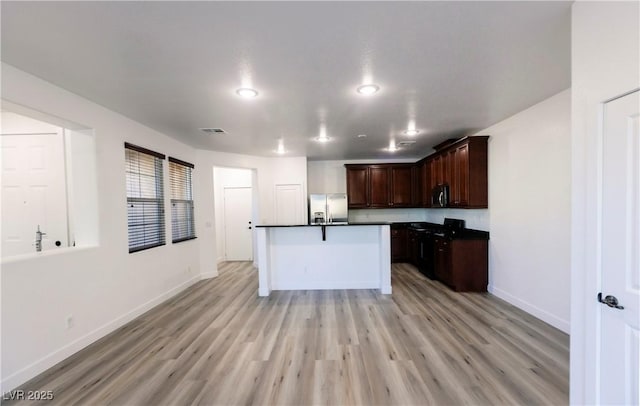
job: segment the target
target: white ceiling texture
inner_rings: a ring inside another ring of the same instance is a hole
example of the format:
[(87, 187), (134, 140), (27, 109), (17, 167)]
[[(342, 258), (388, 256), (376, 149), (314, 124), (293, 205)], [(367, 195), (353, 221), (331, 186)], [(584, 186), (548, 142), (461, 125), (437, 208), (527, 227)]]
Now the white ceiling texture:
[[(60, 86), (198, 148), (273, 157), (281, 138), (287, 156), (308, 156), (311, 160), (423, 157), (441, 140), (475, 133), (570, 86), (570, 2), (131, 2), (1, 2), (2, 61)], [(373, 82), (381, 89), (371, 97), (356, 93), (357, 86)], [(260, 93), (251, 101), (237, 96), (236, 89), (250, 86)], [(396, 144), (408, 140), (416, 143), (393, 152), (385, 150), (393, 140)], [(221, 127), (227, 134), (206, 134), (198, 129), (205, 127)], [(403, 132), (414, 125), (420, 134), (409, 136)], [(314, 141), (324, 131), (330, 142)]]

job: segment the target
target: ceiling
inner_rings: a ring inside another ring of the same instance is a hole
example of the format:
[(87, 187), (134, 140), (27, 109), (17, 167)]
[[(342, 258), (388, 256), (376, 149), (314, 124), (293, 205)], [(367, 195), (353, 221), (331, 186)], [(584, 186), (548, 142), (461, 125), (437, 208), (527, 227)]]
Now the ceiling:
[[(423, 157), (441, 140), (471, 134), (502, 120), (570, 86), (570, 2), (130, 2), (1, 2), (2, 61), (67, 89), (197, 148), (273, 157), (280, 138), (289, 156), (306, 156), (313, 160)], [(373, 96), (358, 95), (356, 88), (367, 81), (377, 84), (381, 90)], [(260, 93), (254, 100), (241, 99), (234, 91), (250, 85)], [(391, 141), (415, 140), (416, 144), (391, 152), (384, 150)], [(198, 130), (203, 127), (221, 127), (228, 133), (211, 135)], [(323, 144), (313, 140), (324, 127), (331, 140)], [(402, 134), (413, 121), (420, 134), (412, 137)]]

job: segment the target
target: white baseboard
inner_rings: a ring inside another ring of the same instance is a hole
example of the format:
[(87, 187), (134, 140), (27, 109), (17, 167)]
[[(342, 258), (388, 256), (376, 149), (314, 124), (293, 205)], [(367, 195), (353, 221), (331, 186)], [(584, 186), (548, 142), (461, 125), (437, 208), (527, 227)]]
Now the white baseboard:
[(221, 264), (220, 263), (225, 261), (225, 257), (218, 257), (216, 261), (217, 264)]
[(218, 276), (218, 272), (214, 272), (216, 271), (212, 272), (200, 273), (200, 280), (203, 280), (217, 277)]
[(201, 279), (200, 274), (192, 278), (149, 301), (124, 314), (66, 345), (56, 350), (7, 377), (1, 381), (0, 386), (3, 393), (12, 390), (72, 355), (122, 326), (156, 306), (179, 293)]
[(272, 282), (271, 290), (330, 290), (353, 289), (380, 289), (380, 283), (376, 281), (343, 281), (339, 282), (325, 281), (320, 282), (318, 281), (301, 281), (292, 281), (282, 282), (275, 284)]
[(489, 284), (488, 288), (488, 292), (494, 295), (527, 312), (545, 322), (555, 327), (568, 334), (570, 333), (570, 322), (560, 318), (555, 315), (532, 304), (518, 298), (503, 290)]

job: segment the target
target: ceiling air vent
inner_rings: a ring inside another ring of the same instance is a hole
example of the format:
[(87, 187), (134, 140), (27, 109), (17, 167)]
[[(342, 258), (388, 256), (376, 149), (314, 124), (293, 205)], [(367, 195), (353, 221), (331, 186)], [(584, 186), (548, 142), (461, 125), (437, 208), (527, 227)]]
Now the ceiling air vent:
[(407, 147), (412, 145), (415, 144), (416, 141), (410, 140), (406, 140), (404, 141), (400, 141), (396, 143), (397, 147)]
[(224, 129), (220, 128), (200, 128), (200, 130), (206, 133), (211, 134), (225, 134), (227, 133)]

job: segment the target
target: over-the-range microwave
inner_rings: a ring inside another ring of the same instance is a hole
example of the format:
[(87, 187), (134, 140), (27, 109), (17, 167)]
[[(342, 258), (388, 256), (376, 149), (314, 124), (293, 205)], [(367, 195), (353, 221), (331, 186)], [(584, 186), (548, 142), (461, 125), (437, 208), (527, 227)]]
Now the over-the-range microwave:
[(432, 194), (431, 203), (432, 207), (447, 207), (449, 202), (449, 186), (446, 184), (441, 184), (435, 186), (432, 190)]

